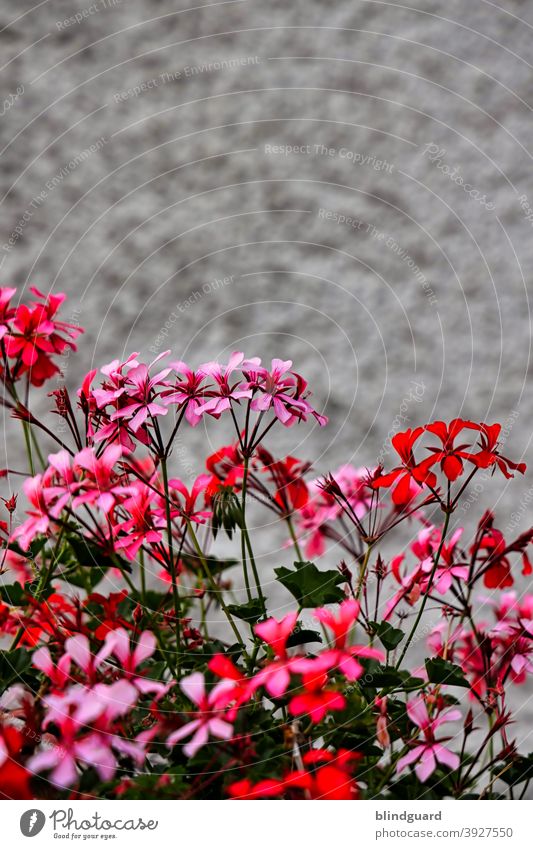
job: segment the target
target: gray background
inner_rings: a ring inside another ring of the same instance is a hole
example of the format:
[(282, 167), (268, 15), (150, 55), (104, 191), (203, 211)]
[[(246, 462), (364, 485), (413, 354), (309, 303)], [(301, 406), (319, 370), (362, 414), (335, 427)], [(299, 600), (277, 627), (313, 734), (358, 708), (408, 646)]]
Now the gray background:
[[(522, 195), (533, 206), (532, 139), (533, 3), (508, 0), (503, 7), (487, 0), (420, 2), (416, 5), (370, 0), (267, 2), (255, 0), (197, 5), (172, 1), (3, 2), (0, 8), (1, 81), (5, 95), (24, 85), (24, 92), (0, 118), (1, 242), (4, 247), (21, 218), (27, 218), (15, 245), (0, 248), (2, 284), (66, 291), (70, 297), (68, 312), (88, 330), (80, 342), (81, 355), (62, 361), (66, 381), (75, 388), (85, 370), (136, 349), (148, 357), (167, 348), (196, 364), (242, 348), (250, 355), (289, 357), (311, 382), (319, 408), (325, 406), (331, 421), (327, 431), (307, 426), (280, 435), (281, 447), (315, 459), (319, 472), (348, 461), (369, 466), (384, 451), (400, 411), (411, 425), (436, 417), (461, 415), (482, 420), (512, 420), (507, 441), (510, 456), (530, 458), (530, 310), (528, 298), (533, 258), (532, 227), (519, 203)], [(200, 470), (202, 454), (222, 440), (222, 428), (195, 431), (176, 460), (184, 476)], [(502, 528), (533, 478), (506, 486), (484, 483), (483, 500), (499, 492), (498, 515)], [(263, 569), (277, 565), (284, 536), (265, 526)], [(270, 152), (269, 145), (303, 145), (305, 152), (288, 155)], [(6, 423), (6, 450), (11, 463), (17, 458), (10, 423)], [(459, 174), (486, 202), (469, 195), (456, 181)], [(523, 509), (517, 532), (527, 528), (531, 508)], [(85, 15), (80, 23), (64, 23), (76, 11)], [(413, 382), (422, 387), (420, 401), (413, 400)], [(211, 281), (231, 276), (230, 284), (216, 287)], [(352, 224), (339, 223), (332, 214), (353, 218)], [(323, 145), (334, 154), (316, 153), (314, 145)], [(98, 151), (81, 154), (100, 139)], [(442, 150), (433, 163), (428, 151)]]

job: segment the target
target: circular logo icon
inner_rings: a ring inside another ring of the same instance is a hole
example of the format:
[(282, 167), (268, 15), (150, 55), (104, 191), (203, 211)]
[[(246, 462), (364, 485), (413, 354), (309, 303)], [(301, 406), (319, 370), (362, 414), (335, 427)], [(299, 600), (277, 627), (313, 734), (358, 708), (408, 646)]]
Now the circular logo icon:
[(45, 815), (41, 810), (35, 809), (30, 809), (22, 814), (20, 821), (20, 829), (23, 835), (27, 837), (33, 837), (40, 833), (44, 826), (46, 821)]

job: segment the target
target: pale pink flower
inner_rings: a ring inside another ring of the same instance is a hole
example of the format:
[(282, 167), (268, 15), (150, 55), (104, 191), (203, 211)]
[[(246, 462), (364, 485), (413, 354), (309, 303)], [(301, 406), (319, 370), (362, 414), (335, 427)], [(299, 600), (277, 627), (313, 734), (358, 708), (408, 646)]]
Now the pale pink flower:
[(233, 727), (224, 717), (224, 709), (227, 705), (227, 697), (234, 689), (235, 685), (234, 681), (224, 680), (218, 683), (210, 692), (206, 694), (204, 675), (199, 672), (195, 672), (180, 681), (180, 688), (191, 702), (198, 707), (198, 711), (193, 714), (195, 718), (170, 734), (167, 740), (167, 745), (171, 747), (184, 738), (193, 735), (192, 739), (184, 747), (183, 751), (187, 757), (192, 757), (207, 743), (210, 736), (229, 741), (233, 733)]
[(438, 764), (446, 766), (453, 770), (458, 768), (460, 761), (459, 756), (442, 744), (451, 738), (436, 739), (435, 732), (444, 723), (461, 720), (461, 712), (455, 709), (442, 711), (436, 716), (430, 718), (424, 698), (419, 696), (407, 703), (407, 713), (412, 722), (419, 727), (422, 733), (422, 739), (404, 756), (397, 761), (396, 774), (400, 774), (408, 765), (415, 763), (415, 772), (420, 781), (426, 781), (435, 770)]

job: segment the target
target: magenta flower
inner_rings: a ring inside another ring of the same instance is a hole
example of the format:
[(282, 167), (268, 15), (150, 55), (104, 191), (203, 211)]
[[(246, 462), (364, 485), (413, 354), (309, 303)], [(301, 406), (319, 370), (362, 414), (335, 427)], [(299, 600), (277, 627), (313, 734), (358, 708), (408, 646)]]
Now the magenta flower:
[(107, 447), (99, 457), (92, 447), (84, 449), (77, 454), (74, 459), (74, 466), (83, 471), (84, 475), (79, 487), (78, 493), (73, 500), (74, 509), (83, 504), (94, 505), (107, 514), (111, 511), (121, 499), (133, 493), (132, 486), (121, 486), (119, 475), (113, 468), (122, 455), (122, 449), (120, 445), (115, 444)]
[[(121, 740), (113, 732), (113, 720), (130, 712), (138, 698), (138, 691), (127, 681), (121, 680), (109, 685), (99, 684), (92, 688), (75, 685), (64, 693), (45, 696), (43, 700), (46, 710), (46, 717), (43, 724), (45, 728), (53, 723), (59, 730), (58, 745), (37, 752), (28, 762), (28, 768), (36, 773), (51, 769), (50, 780), (59, 786), (69, 787), (78, 780), (78, 764), (94, 766), (101, 780), (110, 780), (115, 773), (118, 764), (111, 748), (123, 751), (122, 743), (127, 744), (131, 741)], [(81, 734), (83, 727), (97, 722), (98, 729)]]
[(111, 420), (124, 419), (128, 420), (130, 429), (135, 433), (143, 426), (149, 417), (163, 416), (168, 413), (168, 408), (156, 402), (158, 388), (167, 386), (163, 379), (172, 371), (169, 367), (162, 370), (152, 377), (149, 376), (149, 369), (164, 353), (149, 366), (141, 363), (129, 370), (125, 382), (125, 390), (131, 402), (122, 407), (111, 414)]
[(194, 718), (178, 729), (170, 734), (167, 740), (167, 745), (171, 747), (184, 738), (193, 735), (192, 739), (184, 747), (183, 751), (187, 757), (193, 757), (208, 741), (210, 735), (225, 740), (229, 740), (233, 733), (233, 726), (220, 715), (227, 703), (227, 695), (233, 691), (235, 685), (234, 681), (226, 680), (220, 681), (207, 695), (203, 673), (195, 672), (180, 681), (180, 688), (191, 702), (198, 707), (198, 711), (194, 713)]
[[(208, 400), (195, 410), (198, 415), (208, 414), (218, 419), (222, 413), (230, 409), (232, 401), (239, 402), (243, 399), (250, 399), (253, 391), (239, 381), (230, 384), (231, 375), (242, 365), (245, 355), (241, 352), (232, 352), (228, 364), (225, 366), (216, 362), (211, 362), (201, 365), (199, 371), (213, 378), (216, 385), (214, 389), (208, 389), (204, 392)], [(260, 360), (256, 358), (250, 361), (258, 365)]]
[(121, 668), (125, 674), (142, 694), (153, 693), (159, 698), (168, 691), (170, 685), (147, 677), (143, 676), (138, 668), (142, 663), (153, 655), (156, 649), (156, 638), (151, 631), (144, 631), (134, 638), (130, 645), (130, 637), (124, 628), (118, 628), (108, 633), (103, 647), (118, 660)]
[(292, 365), (292, 361), (283, 361), (279, 359), (272, 359), (271, 371), (265, 368), (261, 368), (254, 360), (249, 360), (243, 363), (243, 370), (248, 380), (247, 388), (254, 390), (254, 397), (251, 403), (251, 409), (260, 412), (266, 412), (272, 408), (277, 419), (284, 425), (288, 427), (302, 420), (306, 422), (308, 415), (313, 415), (321, 426), (327, 425), (327, 418), (317, 413), (305, 399), (306, 395), (307, 384), (300, 375), (289, 371)]
[(420, 781), (426, 781), (435, 770), (438, 764), (446, 766), (453, 770), (458, 768), (460, 761), (459, 756), (442, 745), (451, 738), (442, 738), (439, 742), (435, 736), (435, 732), (443, 723), (461, 720), (461, 712), (455, 709), (442, 711), (436, 716), (430, 719), (424, 698), (419, 696), (407, 703), (407, 713), (412, 722), (419, 727), (422, 733), (422, 739), (404, 756), (397, 761), (396, 775), (400, 774), (406, 767), (416, 762), (415, 771)]
[(154, 492), (149, 486), (138, 481), (132, 485), (133, 494), (124, 501), (123, 506), (130, 517), (124, 521), (113, 526), (113, 531), (117, 537), (115, 544), (116, 550), (122, 550), (128, 559), (133, 560), (136, 556), (141, 546), (145, 544), (151, 544), (161, 542), (162, 534), (158, 528), (164, 524), (164, 520), (157, 515), (153, 508)]
[(24, 482), (23, 487), (24, 492), (30, 504), (33, 509), (27, 511), (27, 520), (15, 529), (12, 535), (14, 541), (18, 540), (20, 545), (23, 550), (28, 550), (33, 539), (40, 534), (46, 534), (50, 527), (51, 521), (43, 487), (43, 475), (38, 473), (35, 477), (29, 478)]
[(314, 611), (315, 618), (331, 631), (334, 639), (334, 647), (329, 651), (322, 652), (320, 656), (325, 663), (329, 663), (329, 668), (338, 667), (344, 676), (350, 681), (355, 681), (363, 674), (363, 667), (356, 658), (368, 658), (383, 661), (385, 657), (382, 651), (369, 646), (355, 645), (348, 645), (349, 634), (359, 616), (360, 603), (353, 599), (347, 599), (339, 605), (337, 617), (329, 608), (319, 608)]
[(281, 621), (271, 618), (257, 624), (254, 629), (255, 633), (269, 645), (277, 656), (275, 660), (270, 662), (253, 677), (253, 690), (263, 685), (268, 693), (276, 698), (280, 697), (285, 694), (289, 686), (291, 671), (298, 671), (292, 667), (302, 658), (288, 658), (286, 643), (296, 624), (298, 616), (297, 612), (290, 612)]
[(196, 505), (199, 497), (203, 494), (205, 499), (206, 488), (211, 481), (211, 475), (207, 474), (202, 474), (197, 477), (189, 491), (186, 486), (180, 479), (174, 478), (169, 481), (169, 485), (174, 492), (172, 494), (175, 500), (179, 505), (178, 515), (179, 515), (192, 522), (200, 524), (204, 524), (206, 520), (212, 516), (212, 511), (198, 509)]
[(207, 374), (201, 369), (195, 372), (185, 363), (180, 361), (168, 364), (179, 374), (184, 375), (184, 380), (178, 380), (172, 389), (163, 391), (160, 399), (167, 405), (176, 404), (180, 407), (185, 406), (185, 419), (194, 427), (201, 421), (202, 415), (199, 410), (205, 400), (205, 390), (203, 386)]

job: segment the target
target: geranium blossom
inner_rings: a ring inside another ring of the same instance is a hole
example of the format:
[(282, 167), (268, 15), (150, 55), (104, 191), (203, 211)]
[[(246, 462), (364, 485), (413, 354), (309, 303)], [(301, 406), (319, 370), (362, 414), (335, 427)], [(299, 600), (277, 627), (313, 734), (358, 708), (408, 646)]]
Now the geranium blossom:
[(171, 389), (166, 389), (161, 392), (161, 399), (164, 404), (171, 405), (176, 405), (180, 408), (185, 407), (185, 417), (191, 426), (196, 427), (202, 419), (202, 413), (199, 409), (205, 401), (205, 389), (204, 382), (208, 374), (201, 369), (194, 371), (183, 361), (169, 363), (170, 368), (176, 372), (178, 376), (183, 375), (183, 380), (178, 379)]
[(252, 409), (261, 412), (266, 412), (272, 408), (275, 416), (284, 426), (289, 427), (301, 420), (306, 420), (309, 415), (313, 416), (321, 426), (325, 426), (328, 418), (315, 411), (306, 399), (307, 384), (300, 375), (290, 371), (293, 362), (289, 360), (272, 359), (271, 370), (259, 366), (259, 361), (253, 360), (247, 360), (243, 365), (243, 370), (248, 379), (249, 390), (254, 389), (254, 397), (251, 403)]
[(437, 740), (435, 733), (444, 723), (461, 720), (461, 711), (453, 709), (441, 712), (432, 717), (429, 716), (427, 706), (423, 697), (418, 697), (407, 702), (407, 712), (410, 719), (422, 732), (422, 739), (415, 741), (414, 746), (407, 754), (398, 760), (396, 770), (398, 775), (414, 762), (416, 775), (424, 783), (440, 764), (454, 770), (459, 766), (460, 760), (458, 755), (442, 744), (450, 738), (441, 738)]
[[(501, 454), (500, 425), (459, 419), (421, 423), (391, 439), (399, 460), (387, 471), (370, 456), (312, 473), (317, 456), (306, 459), (282, 428), (309, 420), (326, 421), (311, 405), (307, 383), (284, 355), (267, 366), (236, 351), (227, 363), (209, 362), (195, 369), (179, 359), (147, 364), (137, 352), (86, 373), (75, 404), (59, 379), (57, 357), (73, 346), (78, 331), (58, 317), (65, 296), (34, 293), (34, 302), (16, 305), (14, 289), (0, 289), (0, 373), (5, 407), (23, 427), (28, 464), (18, 457), (0, 471), (5, 490), (0, 502), (0, 632), (3, 648), (0, 708), (0, 797), (99, 798), (354, 800), (359, 798), (524, 796), (527, 792), (528, 758), (513, 724), (513, 689), (533, 680), (533, 595), (527, 592), (533, 529), (526, 527), (527, 499), (507, 518), (488, 509), (474, 525), (459, 520), (489, 489), (472, 483), (481, 470), (501, 470), (506, 479), (526, 468)], [(207, 415), (216, 421), (225, 416), (234, 441), (207, 452), (206, 473), (198, 475), (185, 457), (182, 438)], [(33, 387), (55, 375), (44, 414)], [(442, 728), (464, 716), (452, 738)]]
[(5, 300), (9, 301), (11, 296), (4, 295), (4, 318), (11, 318), (6, 329), (2, 329), (3, 341), (7, 355), (11, 359), (17, 360), (14, 366), (19, 375), (28, 372), (32, 385), (39, 386), (59, 371), (58, 367), (52, 360), (53, 355), (62, 354), (67, 346), (76, 351), (76, 346), (73, 340), (83, 331), (79, 327), (57, 320), (56, 315), (66, 296), (62, 294), (46, 296), (33, 286), (30, 291), (38, 298), (31, 305), (21, 304), (17, 307), (13, 316), (9, 314)]
[(227, 366), (216, 362), (208, 362), (199, 367), (201, 372), (215, 380), (215, 388), (205, 389), (205, 396), (209, 399), (195, 409), (195, 414), (201, 416), (206, 413), (218, 419), (223, 413), (231, 408), (231, 402), (234, 401), (238, 403), (242, 400), (251, 398), (252, 394), (251, 389), (245, 387), (242, 381), (230, 382), (232, 374), (242, 365), (245, 355), (241, 352), (232, 352)]
[(184, 752), (187, 757), (193, 757), (199, 749), (207, 743), (210, 735), (223, 740), (229, 740), (233, 733), (233, 725), (224, 718), (224, 709), (227, 703), (227, 694), (231, 691), (232, 683), (227, 681), (222, 681), (214, 687), (210, 692), (206, 693), (204, 676), (198, 672), (185, 677), (180, 683), (180, 688), (187, 697), (199, 710), (193, 713), (194, 718), (172, 733), (167, 740), (167, 745), (171, 747), (186, 737), (193, 735), (192, 740), (183, 747)]

